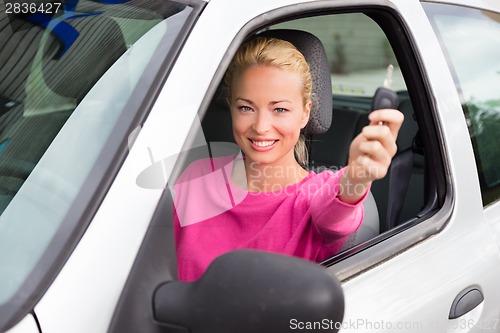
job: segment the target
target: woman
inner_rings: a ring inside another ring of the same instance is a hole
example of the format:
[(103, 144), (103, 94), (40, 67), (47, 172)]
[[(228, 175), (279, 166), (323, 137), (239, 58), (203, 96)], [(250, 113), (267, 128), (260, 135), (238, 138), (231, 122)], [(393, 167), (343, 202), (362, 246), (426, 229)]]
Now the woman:
[[(175, 221), (179, 279), (191, 281), (200, 277), (213, 259), (226, 252), (241, 248), (266, 250), (300, 257), (315, 261), (320, 261), (338, 252), (349, 235), (356, 231), (363, 219), (362, 202), (374, 180), (384, 177), (397, 149), (395, 141), (404, 116), (397, 110), (376, 110), (369, 115), (370, 122), (353, 141), (350, 147), (348, 166), (338, 171), (326, 170), (317, 174), (302, 167), (307, 164), (307, 155), (301, 131), (307, 124), (312, 106), (312, 83), (308, 65), (303, 56), (292, 44), (278, 39), (257, 37), (242, 46), (237, 52), (227, 71), (225, 81), (228, 89), (227, 98), (231, 111), (233, 135), (244, 156), (197, 161), (188, 167), (174, 188), (175, 194)], [(231, 194), (223, 198), (225, 192)]]

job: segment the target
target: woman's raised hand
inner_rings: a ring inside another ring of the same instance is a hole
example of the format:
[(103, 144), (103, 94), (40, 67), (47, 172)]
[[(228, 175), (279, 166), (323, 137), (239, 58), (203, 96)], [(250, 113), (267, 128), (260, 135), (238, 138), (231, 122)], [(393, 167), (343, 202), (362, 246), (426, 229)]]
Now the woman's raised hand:
[(372, 181), (383, 178), (387, 173), (393, 157), (397, 153), (396, 139), (404, 118), (403, 114), (399, 111), (394, 109), (383, 109), (371, 112), (369, 115), (370, 124), (364, 127), (361, 132), (352, 142), (350, 146), (348, 166), (341, 182), (339, 197), (342, 201), (349, 203), (354, 203), (361, 199), (371, 184)]

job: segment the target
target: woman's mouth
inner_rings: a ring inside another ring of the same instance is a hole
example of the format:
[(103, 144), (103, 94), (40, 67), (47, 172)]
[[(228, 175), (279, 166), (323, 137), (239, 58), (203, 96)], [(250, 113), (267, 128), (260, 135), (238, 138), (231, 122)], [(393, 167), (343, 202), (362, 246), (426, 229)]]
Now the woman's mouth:
[(249, 140), (252, 144), (252, 148), (258, 151), (266, 151), (271, 149), (275, 146), (273, 145), (279, 140), (255, 140), (249, 139)]
[(260, 147), (265, 147), (270, 146), (276, 142), (276, 140), (270, 141), (257, 141), (251, 140), (253, 144), (254, 144)]

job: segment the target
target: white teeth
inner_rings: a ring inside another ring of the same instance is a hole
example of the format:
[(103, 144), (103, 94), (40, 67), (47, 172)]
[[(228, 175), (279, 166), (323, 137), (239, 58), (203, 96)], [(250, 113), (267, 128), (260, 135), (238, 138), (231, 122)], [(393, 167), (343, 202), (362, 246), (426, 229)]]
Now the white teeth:
[(275, 143), (275, 141), (253, 141), (252, 139), (252, 143), (260, 147), (266, 147), (271, 145)]

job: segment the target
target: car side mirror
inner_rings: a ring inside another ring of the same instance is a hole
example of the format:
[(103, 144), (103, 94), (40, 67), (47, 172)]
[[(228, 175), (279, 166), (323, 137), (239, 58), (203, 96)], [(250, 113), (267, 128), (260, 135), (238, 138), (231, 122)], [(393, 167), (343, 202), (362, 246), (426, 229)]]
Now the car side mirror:
[(294, 329), (305, 329), (309, 332), (337, 332), (341, 325), (344, 313), (344, 299), (341, 284), (320, 265), (299, 258), (253, 250), (238, 250), (223, 255), (214, 260), (202, 277), (194, 282), (169, 281), (162, 284), (155, 291), (153, 303), (154, 318), (164, 332), (188, 332), (192, 333), (205, 332), (222, 333), (289, 332)]

